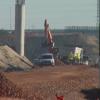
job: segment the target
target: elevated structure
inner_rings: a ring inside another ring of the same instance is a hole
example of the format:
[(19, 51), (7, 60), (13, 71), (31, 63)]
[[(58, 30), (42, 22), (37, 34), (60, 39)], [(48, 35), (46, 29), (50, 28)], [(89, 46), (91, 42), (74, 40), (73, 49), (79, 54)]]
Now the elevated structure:
[(17, 53), (18, 53), (22, 56), (24, 56), (24, 40), (25, 36), (24, 32), (25, 28), (25, 0), (16, 0), (15, 9), (15, 28), (16, 42), (16, 49)]

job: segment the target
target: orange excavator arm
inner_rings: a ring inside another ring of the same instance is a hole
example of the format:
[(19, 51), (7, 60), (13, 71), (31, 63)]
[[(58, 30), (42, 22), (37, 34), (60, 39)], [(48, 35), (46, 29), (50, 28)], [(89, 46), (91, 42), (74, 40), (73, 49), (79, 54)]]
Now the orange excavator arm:
[(49, 28), (49, 24), (47, 24), (47, 20), (45, 18), (44, 26), (44, 30), (46, 38), (47, 38), (48, 44), (51, 44), (53, 42), (53, 38)]

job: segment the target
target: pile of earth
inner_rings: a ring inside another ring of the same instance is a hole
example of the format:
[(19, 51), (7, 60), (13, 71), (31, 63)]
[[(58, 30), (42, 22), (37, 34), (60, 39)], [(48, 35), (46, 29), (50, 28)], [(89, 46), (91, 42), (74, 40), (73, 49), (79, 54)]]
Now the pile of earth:
[(0, 97), (11, 97), (16, 98), (14, 97), (21, 98), (22, 98), (23, 94), (21, 93), (23, 93), (21, 89), (19, 88), (14, 84), (12, 83), (14, 82), (9, 81), (5, 76), (4, 74), (0, 73)]
[(27, 71), (31, 69), (32, 69), (33, 65), (26, 57), (23, 57), (17, 54), (14, 50), (9, 47), (5, 45), (1, 46), (0, 47), (0, 71)]
[(0, 73), (0, 100), (34, 100), (32, 99), (37, 100), (44, 100), (42, 99), (41, 99), (37, 93), (33, 95), (29, 95), (32, 94), (30, 92), (26, 90), (26, 91), (17, 85), (15, 84), (7, 78), (6, 77), (3, 73)]

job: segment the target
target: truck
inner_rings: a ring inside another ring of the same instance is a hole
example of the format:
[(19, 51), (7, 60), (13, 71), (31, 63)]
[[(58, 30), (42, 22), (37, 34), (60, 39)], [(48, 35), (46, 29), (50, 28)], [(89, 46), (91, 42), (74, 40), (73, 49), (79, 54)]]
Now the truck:
[(78, 47), (74, 47), (74, 50), (69, 52), (67, 56), (67, 62), (70, 63), (74, 64), (78, 64), (82, 63), (83, 57), (83, 48)]

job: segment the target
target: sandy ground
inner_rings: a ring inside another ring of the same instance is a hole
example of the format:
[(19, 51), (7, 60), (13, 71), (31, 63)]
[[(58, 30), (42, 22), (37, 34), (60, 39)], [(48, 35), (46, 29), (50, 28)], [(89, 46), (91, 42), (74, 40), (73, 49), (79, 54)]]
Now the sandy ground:
[[(32, 71), (26, 72), (13, 72), (5, 73), (6, 77), (18, 86), (20, 87), (29, 95), (31, 99), (26, 99), (29, 100), (56, 100), (56, 96), (54, 95), (58, 94), (59, 96), (63, 95), (64, 96), (64, 100), (92, 100), (90, 99), (86, 99), (89, 98), (88, 94), (83, 93), (82, 91), (83, 91), (96, 88), (98, 87), (98, 80), (99, 82), (98, 73), (98, 69), (92, 67), (92, 68), (88, 66), (78, 65), (65, 65), (67, 66), (62, 66), (56, 67), (58, 66), (52, 67), (46, 67), (48, 66), (41, 68), (33, 69)], [(34, 99), (32, 99), (33, 94), (36, 98)], [(95, 100), (94, 98), (93, 100)]]

